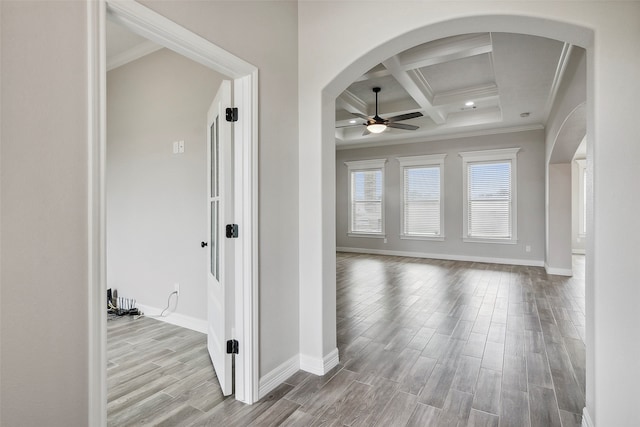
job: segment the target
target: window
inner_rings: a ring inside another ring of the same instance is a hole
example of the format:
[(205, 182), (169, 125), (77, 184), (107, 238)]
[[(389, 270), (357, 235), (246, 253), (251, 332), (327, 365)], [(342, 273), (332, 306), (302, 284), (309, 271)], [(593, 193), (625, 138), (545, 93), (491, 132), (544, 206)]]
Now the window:
[(396, 158), (400, 164), (401, 202), (401, 239), (417, 239), (444, 240), (443, 225), (443, 205), (442, 201), (443, 187), (442, 173), (445, 154), (404, 157)]
[(463, 160), (463, 183), (464, 187), (463, 216), (463, 240), (470, 242), (516, 243), (517, 239), (516, 184), (516, 156), (519, 148), (492, 150), (460, 153)]
[(348, 231), (349, 235), (357, 236), (384, 237), (384, 167), (386, 159), (369, 160), (345, 162), (348, 168), (349, 184), (349, 224)]

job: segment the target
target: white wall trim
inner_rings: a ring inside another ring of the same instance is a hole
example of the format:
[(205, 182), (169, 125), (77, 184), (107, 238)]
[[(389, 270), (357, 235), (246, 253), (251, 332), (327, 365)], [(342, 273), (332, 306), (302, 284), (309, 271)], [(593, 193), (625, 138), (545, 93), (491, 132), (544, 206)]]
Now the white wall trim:
[(584, 255), (586, 254), (586, 250), (584, 249), (572, 249), (572, 254), (580, 255)]
[(281, 384), (288, 378), (300, 369), (300, 358), (299, 354), (297, 354), (280, 365), (262, 377), (259, 382), (259, 388), (258, 399), (261, 399), (269, 394), (273, 390)]
[(568, 276), (569, 277), (573, 276), (573, 273), (572, 269), (562, 268), (550, 267), (545, 261), (544, 265), (545, 271), (546, 269), (547, 274), (554, 275)]
[(162, 46), (150, 41), (146, 41), (118, 54), (107, 58), (106, 70), (109, 71), (134, 61), (159, 50), (163, 48)]
[(86, 0), (87, 16), (87, 176), (87, 275), (88, 291), (87, 295), (88, 319), (88, 414), (87, 425), (102, 427), (107, 425), (106, 322), (105, 310), (106, 304), (106, 216), (105, 191), (106, 109), (105, 105), (106, 95), (106, 47), (105, 0)]
[(586, 406), (583, 410), (582, 422), (581, 427), (595, 427), (595, 425), (591, 418), (587, 408)]
[(163, 309), (162, 309), (141, 304), (136, 304), (138, 308), (142, 311), (145, 316), (161, 321), (198, 332), (205, 334), (207, 333), (207, 320), (200, 319), (182, 314), (178, 313), (170, 313), (164, 317), (158, 316), (162, 313)]
[(119, 23), (139, 35), (172, 50), (222, 74), (235, 79), (253, 73), (257, 68), (252, 65), (170, 20), (133, 0), (106, 0), (109, 17), (115, 22)]
[(339, 353), (337, 348), (334, 349), (321, 360), (304, 354), (300, 354), (300, 369), (316, 375), (323, 375), (339, 364)]
[(340, 247), (335, 248), (339, 252), (360, 253), (367, 254), (384, 255), (433, 259), (443, 260), (462, 261), (488, 263), (510, 265), (533, 266), (540, 267), (544, 267), (544, 261), (542, 260), (486, 257), (475, 256), (454, 254), (440, 254), (416, 252), (404, 251), (396, 251), (373, 249), (358, 248)]
[(337, 348), (335, 348), (335, 349), (325, 356), (324, 356), (323, 360), (324, 366), (324, 372), (325, 374), (338, 365), (339, 361), (339, 352)]

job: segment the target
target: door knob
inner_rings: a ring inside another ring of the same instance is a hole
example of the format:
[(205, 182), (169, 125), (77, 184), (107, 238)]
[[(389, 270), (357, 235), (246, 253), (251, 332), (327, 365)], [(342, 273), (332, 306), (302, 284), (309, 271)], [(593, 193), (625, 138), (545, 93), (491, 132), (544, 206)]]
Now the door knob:
[(208, 244), (208, 243), (203, 241), (201, 243), (201, 247), (203, 248), (209, 245)]

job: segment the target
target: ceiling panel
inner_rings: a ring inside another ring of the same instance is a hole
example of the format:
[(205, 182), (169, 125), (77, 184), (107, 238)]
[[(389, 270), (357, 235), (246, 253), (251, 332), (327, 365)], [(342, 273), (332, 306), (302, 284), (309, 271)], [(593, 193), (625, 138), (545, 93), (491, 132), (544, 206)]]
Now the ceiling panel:
[(373, 87), (380, 87), (381, 91), (378, 96), (380, 104), (394, 102), (410, 97), (404, 89), (397, 81), (394, 77), (389, 75), (383, 77), (354, 83), (347, 89), (353, 94), (369, 105), (375, 105), (375, 95), (372, 90)]
[(462, 88), (492, 83), (495, 81), (493, 70), (492, 62), (490, 54), (482, 54), (421, 68), (420, 70), (428, 82), (435, 94), (446, 92)]

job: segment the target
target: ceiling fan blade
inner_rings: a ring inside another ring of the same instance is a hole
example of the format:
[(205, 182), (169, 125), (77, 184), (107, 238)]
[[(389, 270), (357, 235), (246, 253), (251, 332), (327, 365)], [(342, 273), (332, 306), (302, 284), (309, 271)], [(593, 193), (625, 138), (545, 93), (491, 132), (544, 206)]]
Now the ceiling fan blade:
[(350, 112), (350, 114), (368, 121), (370, 118), (362, 114), (353, 112)]
[(412, 112), (414, 113), (410, 113), (394, 116), (387, 119), (390, 122), (394, 122), (411, 119), (414, 118), (421, 117), (424, 115), (420, 112)]
[(419, 126), (411, 125), (407, 124), (395, 123), (389, 123), (388, 122), (387, 127), (400, 129), (407, 130), (415, 130), (419, 129)]
[(346, 125), (336, 126), (336, 129), (341, 128), (357, 127), (358, 126), (366, 125), (367, 124), (357, 123), (355, 124), (350, 124)]

